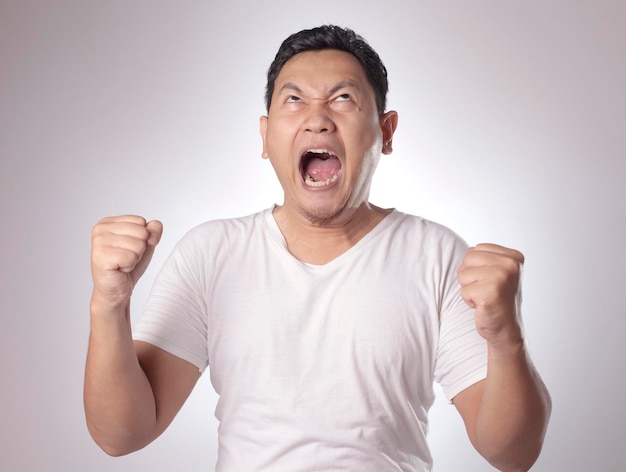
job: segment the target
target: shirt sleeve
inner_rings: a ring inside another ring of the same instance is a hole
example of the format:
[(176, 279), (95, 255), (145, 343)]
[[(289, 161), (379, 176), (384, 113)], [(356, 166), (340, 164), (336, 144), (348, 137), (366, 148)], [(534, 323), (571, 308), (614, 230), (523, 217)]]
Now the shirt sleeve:
[(487, 371), (487, 348), (486, 341), (476, 332), (474, 310), (469, 307), (461, 297), (461, 288), (457, 279), (457, 270), (463, 259), (467, 246), (464, 241), (457, 237), (453, 244), (451, 251), (446, 252), (452, 255), (446, 263), (442, 278), (443, 282), (440, 312), (440, 324), (439, 339), (435, 367), (435, 379), (442, 387), (447, 399), (451, 401), (459, 393), (470, 386), (486, 377)]
[(133, 329), (133, 339), (147, 342), (191, 363), (202, 372), (208, 367), (206, 302), (205, 289), (206, 269), (198, 241), (198, 230), (191, 231), (176, 246), (157, 276), (141, 316)]

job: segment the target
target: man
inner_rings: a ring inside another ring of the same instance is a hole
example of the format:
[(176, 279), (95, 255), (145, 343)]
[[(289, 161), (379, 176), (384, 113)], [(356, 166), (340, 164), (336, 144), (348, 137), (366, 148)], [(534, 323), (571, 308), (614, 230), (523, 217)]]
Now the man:
[(103, 219), (93, 229), (91, 331), (85, 381), (85, 407), (89, 430), (96, 441), (108, 454), (122, 455), (143, 447), (160, 435), (176, 415), (204, 369), (210, 365), (211, 381), (220, 397), (215, 414), (220, 421), (217, 471), (376, 470), (428, 471), (433, 463), (426, 443), (427, 413), (434, 400), (432, 381), (438, 381), (463, 418), (472, 444), (494, 467), (508, 471), (528, 470), (540, 452), (550, 412), (550, 398), (526, 351), (519, 311), (521, 252), (487, 243), (468, 249), (460, 239), (444, 227), (398, 211), (376, 207), (368, 202), (369, 187), (380, 155), (390, 153), (399, 115), (385, 109), (387, 73), (377, 54), (351, 30), (328, 26), (295, 33), (284, 42), (268, 72), (266, 100), (268, 113), (260, 122), (264, 158), (270, 159), (284, 192), (284, 204), (248, 217), (208, 222), (192, 230), (178, 245), (160, 273), (142, 318), (132, 334), (129, 319), (130, 293), (149, 262), (162, 231), (162, 223), (131, 215)]

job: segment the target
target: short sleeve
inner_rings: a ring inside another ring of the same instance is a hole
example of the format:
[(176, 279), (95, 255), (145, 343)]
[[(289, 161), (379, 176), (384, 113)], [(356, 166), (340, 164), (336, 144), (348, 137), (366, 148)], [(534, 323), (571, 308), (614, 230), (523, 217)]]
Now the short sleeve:
[(449, 402), (459, 393), (470, 386), (486, 377), (487, 369), (487, 350), (486, 341), (477, 332), (475, 326), (474, 310), (469, 307), (461, 297), (461, 288), (457, 279), (457, 270), (463, 259), (467, 246), (459, 237), (455, 242), (444, 275), (444, 286), (442, 290), (442, 300), (440, 308), (440, 326), (435, 368), (435, 379), (442, 387)]
[(208, 365), (206, 300), (205, 277), (206, 272), (203, 255), (198, 240), (198, 231), (191, 231), (177, 245), (158, 274), (145, 306), (143, 313), (134, 327), (133, 336), (134, 340), (144, 341), (162, 349), (197, 366), (200, 371), (204, 371)]

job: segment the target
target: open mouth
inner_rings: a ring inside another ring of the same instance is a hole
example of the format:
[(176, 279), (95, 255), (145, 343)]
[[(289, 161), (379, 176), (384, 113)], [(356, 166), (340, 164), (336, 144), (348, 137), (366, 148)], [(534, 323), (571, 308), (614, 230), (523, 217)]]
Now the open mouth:
[(341, 162), (335, 154), (325, 149), (309, 149), (301, 156), (301, 171), (305, 184), (310, 187), (323, 187), (329, 185), (337, 180), (341, 169)]

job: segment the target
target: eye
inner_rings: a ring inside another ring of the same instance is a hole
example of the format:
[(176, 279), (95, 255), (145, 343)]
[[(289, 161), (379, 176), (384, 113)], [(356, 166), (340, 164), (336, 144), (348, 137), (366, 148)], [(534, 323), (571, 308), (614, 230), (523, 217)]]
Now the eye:
[(343, 93), (334, 97), (329, 106), (334, 110), (340, 112), (349, 112), (355, 110), (357, 106), (357, 102), (355, 101), (354, 96), (349, 93)]
[(287, 95), (285, 102), (288, 103), (297, 103), (301, 102), (301, 101), (300, 97), (293, 95), (289, 95), (288, 97)]

